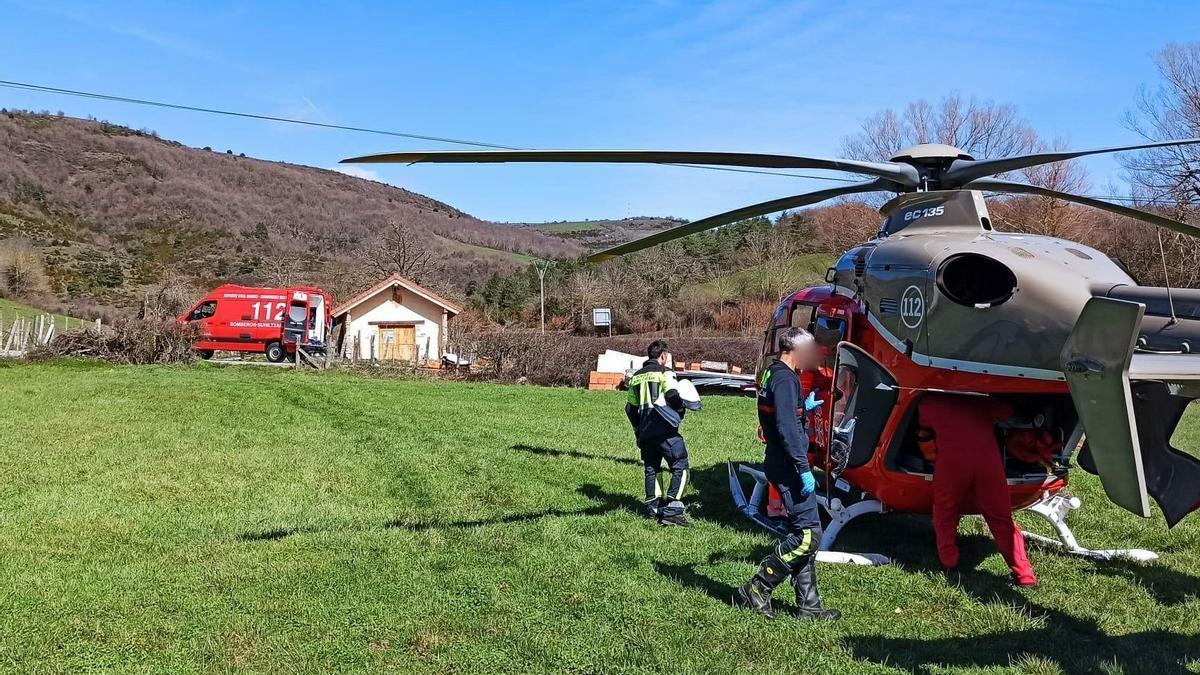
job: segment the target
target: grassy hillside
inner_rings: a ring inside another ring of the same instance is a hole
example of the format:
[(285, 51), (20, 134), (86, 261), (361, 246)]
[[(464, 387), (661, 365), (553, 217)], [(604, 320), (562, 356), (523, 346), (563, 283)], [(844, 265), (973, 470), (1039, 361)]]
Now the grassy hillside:
[[(17, 318), (33, 319), (48, 313), (42, 310), (10, 300), (0, 298), (0, 320), (6, 326)], [(60, 314), (50, 314), (60, 327), (69, 324), (73, 326), (82, 320)]]
[(459, 244), (466, 250), (482, 255), (493, 257), (497, 257), (525, 265), (534, 260), (535, 257), (520, 253), (470, 244)]
[(336, 286), (361, 267), (361, 256), (387, 221), (401, 222), (419, 234), (445, 262), (445, 280), (461, 287), (470, 279), (485, 279), (494, 271), (513, 268), (518, 258), (481, 253), (478, 247), (548, 257), (570, 257), (585, 251), (580, 244), (533, 230), (482, 221), (445, 204), (406, 190), (328, 170), (249, 158), (231, 149), (191, 148), (139, 131), (108, 123), (0, 110), (0, 241), (17, 237), (32, 240), (43, 253), (56, 295), (62, 300), (88, 299), (114, 306), (135, 306), (143, 289), (172, 274), (204, 289), (222, 281), (270, 283), (296, 279)]
[(650, 217), (632, 217), (621, 219), (602, 219), (578, 221), (562, 221), (538, 223), (516, 223), (511, 225), (517, 228), (539, 232), (576, 242), (590, 249), (594, 250), (637, 239), (663, 229), (680, 225), (687, 221), (674, 218)]
[[(1160, 521), (1142, 521), (1107, 503), (1091, 477), (1080, 477), (1072, 488), (1087, 504), (1074, 521), (1085, 543), (1098, 547), (1139, 546), (1162, 552), (1159, 564), (1093, 563), (1040, 550), (1031, 552), (1043, 588), (1017, 592), (1005, 584), (1005, 568), (976, 522), (965, 525), (964, 559), (980, 564), (956, 587), (939, 575), (927, 518), (891, 516), (865, 521), (846, 536), (845, 549), (892, 553), (900, 564), (881, 568), (821, 567), (825, 600), (848, 614), (840, 625), (811, 625), (784, 617), (771, 624), (729, 606), (728, 599), (772, 543), (733, 512), (727, 492), (724, 459), (759, 456), (752, 404), (741, 398), (712, 398), (684, 423), (693, 455), (692, 530), (665, 530), (636, 516), (641, 477), (617, 393), (364, 379), (346, 375), (216, 368), (125, 368), (85, 363), (0, 366), (0, 551), (0, 654), (10, 670), (158, 672), (445, 672), (1079, 673), (1200, 672), (1200, 516), (1168, 532)], [(1194, 415), (1184, 440), (1194, 449), (1200, 437)]]
[[(719, 297), (730, 292), (748, 292), (753, 293), (756, 289), (763, 288), (766, 281), (768, 286), (772, 280), (764, 279), (764, 275), (774, 274), (776, 265), (769, 266), (752, 266), (727, 275), (692, 286), (690, 290), (706, 296)], [(825, 253), (816, 253), (799, 256), (791, 261), (789, 281), (789, 288), (797, 289), (823, 282), (827, 270), (836, 260), (835, 254)]]

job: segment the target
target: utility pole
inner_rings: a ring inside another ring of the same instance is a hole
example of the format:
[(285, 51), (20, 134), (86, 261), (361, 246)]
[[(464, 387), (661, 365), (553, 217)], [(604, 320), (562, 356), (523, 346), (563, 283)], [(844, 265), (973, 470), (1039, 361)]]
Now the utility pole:
[(535, 258), (533, 264), (538, 275), (540, 291), (540, 323), (541, 333), (545, 334), (545, 285), (544, 281), (545, 275), (548, 269), (554, 262)]

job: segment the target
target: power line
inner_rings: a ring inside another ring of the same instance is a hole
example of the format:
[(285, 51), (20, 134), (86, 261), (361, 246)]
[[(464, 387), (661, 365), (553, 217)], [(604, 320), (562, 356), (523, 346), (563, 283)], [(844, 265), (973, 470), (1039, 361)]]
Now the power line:
[(102, 100), (180, 110), (309, 126), (438, 142), (498, 149), (519, 149), (507, 146), (477, 141), (408, 133), (334, 124), (268, 115), (225, 110), (112, 95), (74, 90), (5, 80), (0, 80), (0, 86), (16, 89)]
[[(306, 126), (445, 143), (503, 150), (519, 150), (526, 149), (516, 147), (473, 140), (453, 138), (318, 122), (293, 118), (204, 107), (62, 88), (36, 84), (4, 80), (0, 80), (0, 87), (92, 99), (202, 113), (302, 125)], [(854, 182), (854, 179), (729, 167), (686, 164), (665, 164), (689, 168), (842, 182)]]
[(1096, 199), (1102, 199), (1133, 204), (1142, 204), (1172, 206), (1177, 206), (1179, 202), (1166, 198), (1138, 198), (1126, 196), (1112, 195), (1085, 195)]
[[(522, 148), (473, 140), (452, 138), (328, 123), (269, 115), (204, 107), (62, 88), (36, 84), (4, 80), (0, 80), (0, 87), (22, 90), (139, 105), (299, 125), (420, 140), (503, 150), (521, 150), (527, 148)], [(669, 166), (689, 168), (850, 183), (857, 179), (732, 167), (689, 164), (663, 164)], [(1086, 195), (1092, 198), (1134, 203), (1175, 205), (1168, 200), (1145, 200), (1113, 195)]]

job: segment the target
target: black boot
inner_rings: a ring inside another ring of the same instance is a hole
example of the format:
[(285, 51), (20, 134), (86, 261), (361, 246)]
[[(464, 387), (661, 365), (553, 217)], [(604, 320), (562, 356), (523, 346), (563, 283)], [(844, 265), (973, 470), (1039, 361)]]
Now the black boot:
[(826, 620), (835, 621), (841, 619), (841, 613), (837, 610), (824, 608), (819, 594), (815, 569), (816, 555), (810, 555), (805, 557), (798, 569), (793, 572), (792, 584), (796, 594), (797, 616), (803, 619)]
[(691, 523), (685, 516), (684, 504), (677, 500), (673, 500), (668, 502), (659, 509), (660, 524), (665, 527), (691, 527)]
[(733, 599), (733, 604), (738, 607), (750, 609), (756, 613), (768, 619), (773, 619), (776, 615), (771, 605), (771, 596), (774, 590), (787, 576), (789, 572), (787, 565), (775, 555), (770, 555), (762, 561), (758, 570), (751, 580), (736, 590)]

